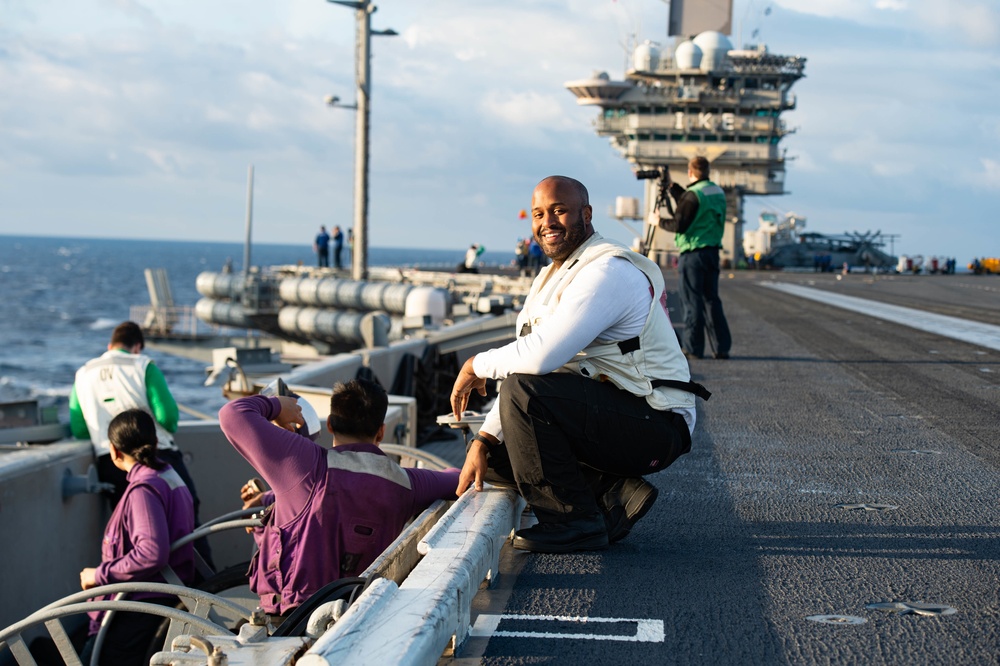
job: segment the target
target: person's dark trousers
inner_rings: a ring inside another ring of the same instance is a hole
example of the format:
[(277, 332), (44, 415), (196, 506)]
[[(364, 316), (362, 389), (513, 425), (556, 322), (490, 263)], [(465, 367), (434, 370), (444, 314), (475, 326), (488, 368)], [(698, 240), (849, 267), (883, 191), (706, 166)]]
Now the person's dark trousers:
[[(161, 651), (164, 646), (158, 645), (151, 651), (151, 644), (164, 618), (157, 615), (132, 612), (117, 612), (111, 621), (103, 644), (99, 661), (100, 666), (138, 666), (148, 664), (151, 653)], [(80, 654), (81, 660), (85, 665), (90, 662), (96, 635), (89, 637)], [(173, 607), (178, 603), (177, 597), (142, 599), (144, 603)]]
[[(193, 501), (195, 524), (196, 528), (201, 525), (199, 513), (200, 501), (194, 482), (184, 462), (182, 452), (178, 449), (162, 449), (157, 452), (159, 458), (171, 465), (184, 482), (192, 496)], [(215, 566), (211, 554), (211, 549), (207, 537), (202, 537), (194, 541), (194, 547), (209, 566), (214, 570)]]
[[(114, 486), (114, 490), (106, 495), (109, 500), (111, 511), (115, 508), (123, 495), (128, 484), (126, 473), (115, 466), (111, 460), (110, 454), (104, 454), (97, 457), (98, 477), (100, 481), (110, 483)], [(170, 465), (178, 474), (188, 488), (193, 500), (195, 523), (196, 527), (200, 525), (199, 512), (200, 502), (194, 482), (183, 460), (183, 455), (178, 449), (158, 449), (157, 454), (158, 458)], [(195, 548), (210, 567), (215, 568), (207, 538), (203, 537), (196, 540), (194, 544)]]
[(342, 269), (342, 247), (338, 246), (334, 250), (334, 260), (336, 269)]
[(719, 276), (719, 251), (717, 247), (699, 249), (683, 253), (679, 256), (678, 269), (680, 280), (680, 295), (684, 310), (684, 329), (682, 337), (682, 346), (685, 351), (696, 356), (702, 356), (704, 352), (704, 336), (703, 331), (707, 331), (710, 344), (716, 354), (729, 354), (731, 346), (731, 335), (718, 292)]
[(121, 499), (128, 484), (126, 473), (115, 466), (111, 459), (110, 453), (108, 453), (97, 456), (97, 472), (99, 481), (105, 483), (109, 483), (113, 485), (113, 490), (104, 492), (104, 496), (108, 498), (110, 509), (113, 511)]
[(568, 373), (553, 373), (546, 375), (513, 374), (503, 380), (498, 397), (505, 445), (491, 454), (488, 483), (513, 482), (540, 522), (562, 522), (591, 516), (598, 511), (595, 494), (604, 483), (599, 477), (636, 477), (660, 471), (690, 449), (690, 435), (682, 416), (673, 412), (652, 409), (645, 400), (607, 383)]
[(318, 267), (329, 267), (329, 258), (328, 251), (322, 250), (317, 251), (318, 259)]

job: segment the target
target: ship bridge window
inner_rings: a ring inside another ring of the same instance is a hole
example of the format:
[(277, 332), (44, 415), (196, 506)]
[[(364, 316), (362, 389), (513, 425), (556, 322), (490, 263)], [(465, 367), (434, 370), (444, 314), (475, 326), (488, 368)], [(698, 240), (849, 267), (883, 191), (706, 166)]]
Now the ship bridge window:
[(768, 143), (768, 137), (764, 136), (758, 136), (755, 138), (755, 142), (759, 144), (764, 144)]
[(748, 143), (752, 142), (752, 137), (748, 135), (738, 135), (736, 140), (740, 143)]
[(720, 136), (709, 134), (703, 136), (703, 141), (708, 142), (717, 142), (720, 140), (719, 137)]
[(681, 134), (674, 134), (670, 135), (670, 141), (679, 142), (681, 142), (685, 140), (685, 135)]
[(667, 135), (663, 134), (653, 134), (651, 138), (655, 141), (666, 141), (667, 139)]
[(775, 145), (779, 143), (780, 137), (776, 136), (772, 136), (770, 139), (770, 144)]
[(747, 78), (744, 83), (743, 87), (747, 89), (755, 89), (759, 88), (759, 80), (756, 78)]

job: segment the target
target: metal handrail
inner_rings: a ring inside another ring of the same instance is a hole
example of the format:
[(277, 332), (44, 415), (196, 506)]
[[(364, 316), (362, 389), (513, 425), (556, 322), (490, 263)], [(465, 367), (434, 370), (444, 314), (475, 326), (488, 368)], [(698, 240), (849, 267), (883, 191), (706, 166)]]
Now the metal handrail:
[(259, 519), (250, 518), (246, 519), (234, 520), (203, 525), (189, 534), (184, 536), (172, 543), (171, 550), (175, 549), (202, 537), (211, 534), (241, 527), (261, 527), (264, 523)]
[[(247, 609), (225, 598), (188, 587), (159, 583), (118, 583), (96, 587), (69, 595), (46, 606), (20, 621), (0, 631), (0, 647), (8, 646), (21, 666), (35, 663), (21, 636), (23, 631), (43, 623), (55, 641), (62, 657), (68, 663), (79, 663), (79, 659), (65, 635), (60, 623), (52, 621), (62, 617), (93, 611), (107, 611), (111, 613), (118, 611), (135, 612), (156, 615), (191, 626), (205, 633), (213, 635), (233, 635), (228, 629), (208, 620), (207, 615), (213, 609), (221, 610), (235, 617), (247, 619)], [(194, 610), (204, 609), (205, 617), (195, 613), (170, 607), (136, 601), (112, 600), (94, 600), (95, 597), (122, 594), (140, 591), (180, 597), (190, 608), (193, 603)], [(70, 662), (70, 651), (74, 652), (75, 659)]]
[[(185, 536), (178, 539), (171, 544), (171, 553), (180, 547), (210, 534), (240, 527), (259, 527), (264, 523), (259, 519), (227, 520), (230, 516), (238, 516), (249, 515), (256, 511), (253, 507), (228, 513), (207, 522)], [(100, 654), (112, 620), (116, 611), (112, 610), (107, 612), (102, 619), (101, 625), (95, 640), (91, 661), (91, 666), (98, 666), (98, 659)], [(168, 564), (161, 570), (161, 574), (169, 583), (183, 586), (183, 583)], [(195, 550), (196, 564), (199, 570), (206, 578), (215, 573)], [(115, 596), (115, 600), (122, 600), (126, 593), (122, 592)], [(245, 618), (245, 611), (238, 615)]]
[(378, 446), (386, 453), (403, 457), (407, 457), (415, 459), (429, 465), (429, 469), (439, 471), (456, 466), (446, 460), (436, 455), (416, 448), (395, 444), (383, 443)]

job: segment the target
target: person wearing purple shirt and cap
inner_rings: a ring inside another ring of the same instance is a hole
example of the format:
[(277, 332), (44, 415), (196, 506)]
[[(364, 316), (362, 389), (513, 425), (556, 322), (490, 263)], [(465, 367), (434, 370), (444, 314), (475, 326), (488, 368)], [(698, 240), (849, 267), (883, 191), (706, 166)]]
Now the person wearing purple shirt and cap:
[[(127, 474), (128, 484), (107, 525), (102, 545), (102, 560), (100, 566), (84, 568), (80, 574), (81, 587), (85, 590), (102, 585), (126, 582), (167, 582), (159, 572), (168, 564), (183, 582), (190, 584), (195, 578), (194, 548), (191, 542), (171, 552), (173, 542), (191, 533), (194, 527), (193, 498), (185, 483), (173, 468), (157, 458), (157, 438), (154, 420), (147, 411), (130, 408), (114, 417), (108, 427), (111, 462)], [(163, 618), (150, 614), (120, 612), (115, 615), (102, 650), (100, 663), (123, 665), (148, 663), (147, 648)], [(91, 612), (90, 639), (83, 652), (85, 664), (93, 647), (93, 638), (99, 630), (103, 612)], [(178, 598), (147, 593), (135, 593), (130, 600), (143, 600), (173, 606)]]
[(396, 538), (409, 519), (438, 499), (455, 499), (459, 472), (455, 467), (441, 472), (401, 467), (377, 447), (384, 436), (388, 398), (383, 388), (373, 382), (360, 379), (333, 387), (327, 428), (334, 436), (334, 448), (325, 449), (297, 430), (306, 423), (300, 406), (294, 397), (247, 396), (230, 402), (219, 411), (220, 426), (231, 443), (269, 485), (275, 502), (264, 518), (264, 528), (255, 534), (258, 549), (250, 565), (250, 585), (275, 625), (322, 587), (341, 578), (360, 575)]

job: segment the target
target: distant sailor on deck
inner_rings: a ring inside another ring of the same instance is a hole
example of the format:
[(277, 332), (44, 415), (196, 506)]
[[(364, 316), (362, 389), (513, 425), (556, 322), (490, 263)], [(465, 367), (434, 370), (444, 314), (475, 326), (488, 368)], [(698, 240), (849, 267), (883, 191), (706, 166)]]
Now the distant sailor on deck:
[(324, 224), (320, 229), (320, 233), (316, 236), (313, 247), (317, 255), (318, 267), (329, 267), (329, 250), (330, 236)]
[(478, 244), (473, 243), (467, 251), (463, 263), (458, 266), (458, 272), (469, 273), (478, 273), (477, 260), (485, 251), (485, 247)]
[(662, 470), (690, 449), (695, 419), (695, 393), (706, 396), (703, 387), (690, 382), (690, 372), (664, 307), (664, 283), (660, 267), (622, 245), (605, 239), (594, 231), (588, 192), (580, 181), (555, 175), (538, 183), (532, 198), (532, 233), (551, 262), (534, 281), (516, 324), (518, 339), (503, 347), (478, 354), (465, 362), (454, 385), (451, 402), (455, 415), (463, 414), (471, 391), (485, 392), (486, 379), (503, 379), (498, 399), (470, 446), (457, 490), (460, 495), (473, 483), (481, 490), (483, 481), (514, 484), (533, 510), (539, 524), (515, 533), (514, 548), (553, 553), (601, 549), (625, 536), (655, 501), (658, 490), (641, 477)]
[(334, 226), (331, 241), (333, 245), (332, 252), (333, 250), (334, 266), (338, 270), (343, 268), (342, 259), (342, 254), (344, 242), (344, 234), (339, 226)]
[(295, 397), (250, 396), (230, 402), (218, 413), (222, 430), (234, 447), (266, 481), (273, 491), (273, 507), (266, 515), (264, 528), (255, 536), (260, 550), (251, 565), (250, 582), (264, 610), (280, 620), (325, 585), (341, 578), (359, 575), (397, 537), (408, 519), (438, 499), (454, 499), (459, 470), (434, 471), (401, 467), (378, 449), (384, 434), (388, 398), (381, 386), (367, 380), (356, 380), (333, 387), (327, 429), (334, 434), (334, 448), (329, 451), (295, 430), (305, 422)]

